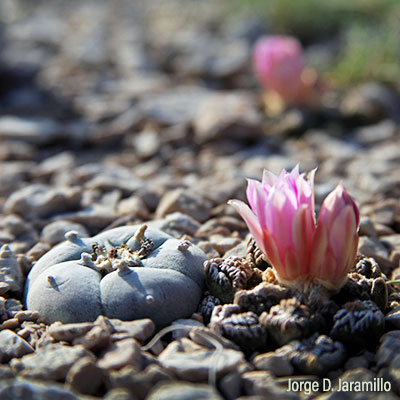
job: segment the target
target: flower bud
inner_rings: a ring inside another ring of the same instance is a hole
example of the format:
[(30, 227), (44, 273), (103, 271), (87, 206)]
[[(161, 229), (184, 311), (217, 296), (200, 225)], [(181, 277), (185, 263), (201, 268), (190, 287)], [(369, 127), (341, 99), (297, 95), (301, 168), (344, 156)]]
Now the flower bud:
[(266, 36), (259, 39), (255, 44), (253, 56), (253, 63), (255, 72), (258, 78), (265, 89), (277, 93), (285, 103), (290, 104), (298, 102), (303, 87), (301, 75), (304, 68), (304, 64), (302, 48), (300, 42), (294, 38), (282, 36)]
[(310, 271), (315, 281), (319, 281), (326, 287), (336, 290), (343, 284), (349, 271), (353, 266), (357, 251), (358, 243), (358, 235), (357, 233), (360, 219), (358, 208), (350, 196), (344, 189), (341, 183), (326, 198), (323, 203), (320, 212), (316, 229), (313, 241)]

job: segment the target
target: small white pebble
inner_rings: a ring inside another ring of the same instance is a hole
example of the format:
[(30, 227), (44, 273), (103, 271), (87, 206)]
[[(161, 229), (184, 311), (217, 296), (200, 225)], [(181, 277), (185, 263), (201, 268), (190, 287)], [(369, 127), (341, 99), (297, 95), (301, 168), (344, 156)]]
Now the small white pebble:
[(74, 230), (66, 232), (64, 236), (66, 240), (73, 242), (79, 239), (80, 239), (79, 233), (76, 231), (72, 231)]

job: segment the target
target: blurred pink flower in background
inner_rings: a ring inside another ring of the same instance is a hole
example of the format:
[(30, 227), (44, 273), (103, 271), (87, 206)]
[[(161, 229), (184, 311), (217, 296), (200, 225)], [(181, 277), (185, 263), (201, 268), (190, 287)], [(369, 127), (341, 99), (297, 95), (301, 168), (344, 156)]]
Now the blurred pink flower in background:
[(316, 226), (315, 219), (314, 192), (314, 179), (315, 169), (306, 176), (300, 173), (297, 165), (290, 173), (284, 170), (277, 176), (265, 170), (262, 181), (248, 180), (247, 196), (250, 207), (240, 200), (231, 200), (230, 203), (243, 218), (257, 244), (275, 270), (280, 281), (288, 286), (297, 287), (314, 282), (319, 282), (330, 290), (337, 290), (344, 282), (349, 271), (353, 265), (357, 251), (358, 237), (359, 214), (355, 203), (340, 184), (324, 200)]
[(253, 64), (255, 72), (261, 84), (267, 92), (277, 94), (281, 101), (287, 105), (303, 104), (309, 102), (312, 90), (316, 85), (317, 77), (315, 71), (305, 66), (302, 47), (299, 41), (293, 37), (281, 36), (263, 36), (255, 43), (253, 54)]

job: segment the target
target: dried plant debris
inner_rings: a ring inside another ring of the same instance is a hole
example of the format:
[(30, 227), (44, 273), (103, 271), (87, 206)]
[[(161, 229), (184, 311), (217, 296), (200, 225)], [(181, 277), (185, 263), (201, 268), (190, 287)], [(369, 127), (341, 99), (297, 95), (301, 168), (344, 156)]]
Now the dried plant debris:
[(260, 249), (253, 238), (251, 236), (247, 244), (246, 255), (246, 259), (250, 264), (252, 268), (256, 268), (262, 271), (266, 270), (270, 265), (266, 260), (264, 254)]
[(345, 284), (338, 293), (331, 297), (340, 306), (348, 302), (359, 300), (372, 300), (384, 311), (388, 306), (388, 286), (385, 280), (382, 276), (375, 278), (368, 278), (356, 272), (350, 272), (348, 278)]
[(353, 272), (357, 272), (359, 274), (364, 276), (368, 279), (372, 279), (377, 278), (384, 276), (379, 265), (374, 258), (362, 256), (358, 260), (353, 270)]
[(344, 346), (340, 341), (335, 341), (331, 338), (325, 335), (320, 335), (317, 333), (306, 339), (293, 341), (287, 345), (284, 346), (276, 351), (277, 354), (286, 353), (297, 373), (325, 376), (330, 371), (337, 369), (345, 362), (347, 354)]
[(373, 279), (371, 287), (371, 297), (372, 301), (374, 301), (382, 311), (385, 311), (388, 306), (388, 288), (386, 282), (382, 277), (377, 277), (379, 278)]
[(399, 306), (389, 311), (385, 316), (385, 328), (388, 329), (400, 329), (400, 306)]
[(347, 347), (353, 351), (364, 348), (371, 348), (375, 346), (384, 331), (385, 324), (384, 315), (375, 303), (369, 300), (365, 301), (358, 300), (345, 304), (335, 315), (333, 319), (334, 324), (332, 329), (330, 335), (334, 340), (338, 340), (344, 343)]
[(264, 311), (268, 312), (272, 306), (276, 305), (283, 299), (291, 297), (292, 293), (290, 289), (264, 282), (257, 285), (254, 289), (248, 290), (240, 290), (235, 294), (234, 303), (239, 306), (241, 312), (251, 311), (259, 315)]
[(389, 367), (398, 362), (399, 361), (395, 361), (395, 355), (400, 354), (400, 330), (395, 330), (397, 331), (392, 331), (387, 333), (380, 338), (380, 343), (375, 357), (376, 363), (378, 368)]
[(388, 308), (389, 310), (393, 310), (400, 306), (400, 293), (394, 290), (389, 294), (388, 299)]
[(252, 312), (235, 314), (235, 313), (217, 322), (212, 323), (213, 329), (217, 329), (223, 336), (231, 340), (237, 344), (246, 352), (251, 352), (257, 349), (261, 349), (265, 347), (267, 343), (267, 331), (265, 327), (260, 324), (258, 316)]
[(317, 314), (313, 314), (308, 306), (300, 303), (298, 299), (294, 298), (284, 299), (278, 304), (272, 307), (269, 312), (263, 312), (260, 317), (260, 322), (266, 327), (269, 334), (274, 341), (279, 347), (295, 339), (306, 337), (315, 332), (323, 325), (323, 318)]
[(207, 291), (208, 292), (205, 292), (204, 296), (200, 304), (198, 309), (199, 313), (203, 316), (203, 320), (205, 324), (208, 324), (210, 321), (212, 313), (216, 305), (221, 305), (221, 301), (216, 297), (212, 295)]
[(233, 301), (234, 295), (237, 290), (246, 288), (247, 283), (254, 273), (248, 262), (240, 257), (232, 256), (225, 259), (219, 258), (214, 258), (204, 262), (204, 267), (206, 278), (206, 283), (211, 293), (225, 303), (229, 303)]
[(223, 305), (219, 305), (215, 306), (211, 316), (210, 327), (212, 329), (218, 330), (218, 327), (222, 321), (226, 318), (230, 317), (231, 315), (240, 313), (240, 310), (238, 306), (233, 304), (227, 304)]

